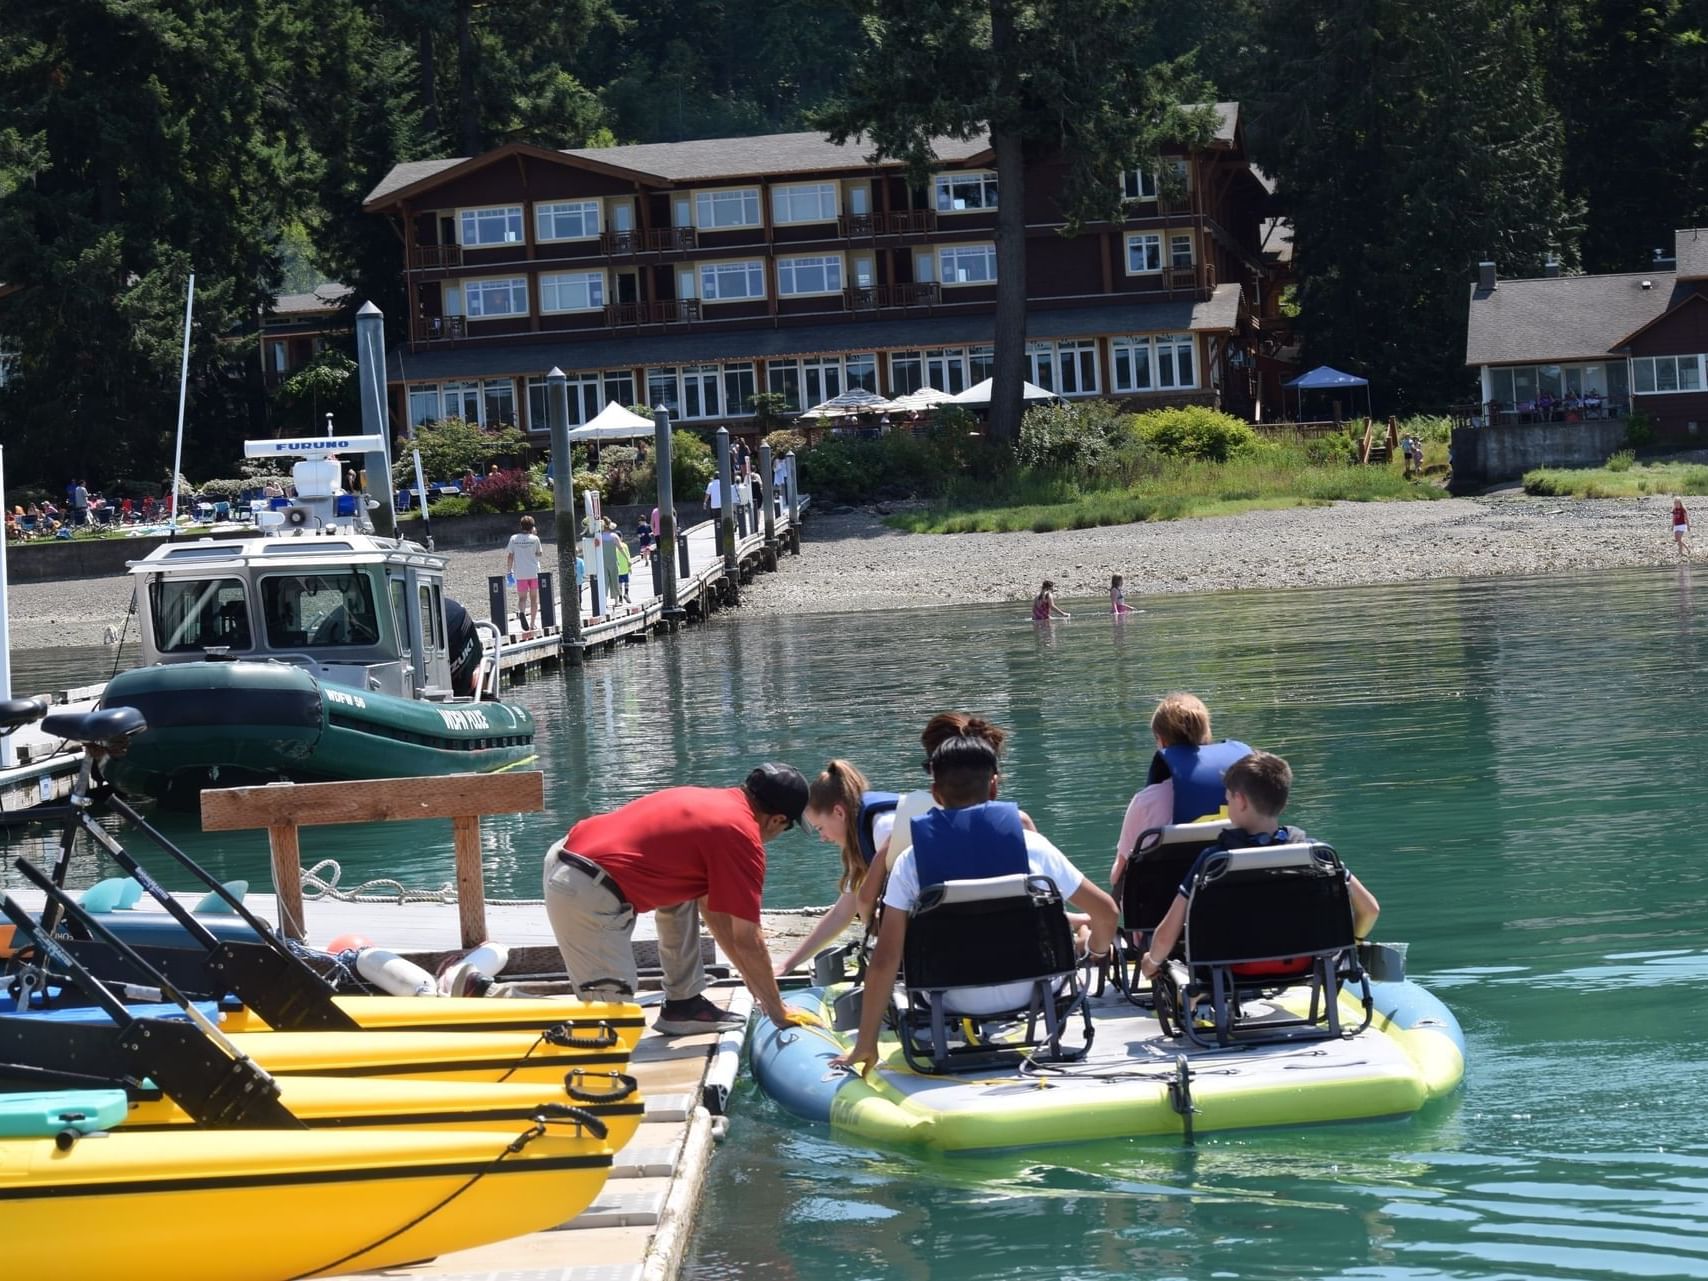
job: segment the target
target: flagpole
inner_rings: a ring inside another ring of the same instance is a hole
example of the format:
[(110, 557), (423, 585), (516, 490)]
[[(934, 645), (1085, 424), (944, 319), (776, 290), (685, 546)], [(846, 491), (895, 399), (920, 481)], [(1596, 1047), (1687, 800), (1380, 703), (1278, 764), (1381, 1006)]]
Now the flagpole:
[(189, 277), (187, 290), (176, 438), (173, 469), (169, 482), (171, 490), (170, 519), (175, 534), (178, 512), (179, 484), (184, 428), (194, 286), (195, 277), (193, 271)]

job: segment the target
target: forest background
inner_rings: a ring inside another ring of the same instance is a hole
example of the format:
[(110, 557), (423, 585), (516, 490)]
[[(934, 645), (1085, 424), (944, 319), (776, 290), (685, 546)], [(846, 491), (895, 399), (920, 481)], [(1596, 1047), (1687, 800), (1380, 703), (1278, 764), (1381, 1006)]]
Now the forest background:
[[(269, 420), (255, 348), (257, 320), (275, 295), (342, 281), (400, 323), (404, 308), (395, 232), (360, 209), (362, 197), (398, 161), (474, 153), (513, 140), (573, 148), (845, 125), (885, 92), (885, 41), (896, 38), (896, 4), (874, 0), (0, 0), (0, 432), (14, 483), (164, 476), (174, 422), (185, 278), (197, 273), (190, 393), (198, 455), (228, 462)], [(1538, 274), (1550, 254), (1568, 271), (1639, 270), (1708, 204), (1708, 0), (910, 0), (907, 22), (940, 24), (976, 46), (996, 15), (1020, 23), (1007, 55), (1017, 61), (1113, 30), (1168, 99), (1240, 101), (1252, 156), (1277, 182), (1277, 206), (1294, 224), (1298, 326), (1307, 362), (1348, 366), (1372, 378), (1380, 411), (1433, 410), (1474, 395), (1463, 361), (1466, 292), (1478, 259), (1493, 258), (1503, 276)], [(1051, 67), (1051, 105), (1082, 121), (1120, 112), (1148, 82)], [(949, 81), (937, 93), (964, 116), (988, 90)]]

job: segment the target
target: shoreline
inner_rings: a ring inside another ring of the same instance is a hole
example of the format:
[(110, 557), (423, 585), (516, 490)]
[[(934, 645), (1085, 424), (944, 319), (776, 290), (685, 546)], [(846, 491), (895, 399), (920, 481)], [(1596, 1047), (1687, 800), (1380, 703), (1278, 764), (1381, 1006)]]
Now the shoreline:
[[(954, 605), (1028, 602), (1044, 578), (1054, 579), (1058, 600), (1085, 613), (1106, 613), (1109, 575), (1122, 573), (1128, 599), (1186, 593), (1307, 587), (1339, 587), (1645, 567), (1680, 563), (1670, 535), (1670, 496), (1585, 500), (1499, 495), (1412, 502), (1348, 503), (1046, 533), (906, 534), (882, 523), (891, 506), (817, 512), (804, 524), (802, 557), (785, 557), (782, 572), (758, 576), (743, 592), (742, 614), (847, 613)], [(13, 585), (9, 593), (12, 645), (18, 650), (101, 644), (107, 627), (124, 628), (131, 578), (122, 574), (103, 578)], [(483, 613), (488, 575), (502, 572), (502, 547), (448, 551), (451, 593)]]

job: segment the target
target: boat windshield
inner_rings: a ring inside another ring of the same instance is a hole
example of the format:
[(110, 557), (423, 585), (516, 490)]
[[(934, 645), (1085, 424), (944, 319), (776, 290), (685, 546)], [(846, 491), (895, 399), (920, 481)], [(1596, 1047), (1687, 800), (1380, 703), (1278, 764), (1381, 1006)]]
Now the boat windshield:
[(210, 579), (156, 579), (150, 586), (150, 604), (154, 634), (160, 653), (180, 653), (219, 647), (248, 651), (253, 644), (244, 582), (237, 577)]
[(380, 637), (371, 582), (366, 575), (354, 572), (266, 574), (260, 584), (268, 644), (276, 650), (376, 644)]

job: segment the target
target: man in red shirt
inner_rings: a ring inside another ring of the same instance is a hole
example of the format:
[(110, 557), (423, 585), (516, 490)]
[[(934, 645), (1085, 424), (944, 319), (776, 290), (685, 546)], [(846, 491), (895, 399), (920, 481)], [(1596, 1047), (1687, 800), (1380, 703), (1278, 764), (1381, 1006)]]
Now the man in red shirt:
[(753, 769), (739, 788), (672, 787), (640, 798), (613, 812), (584, 819), (547, 853), (544, 871), (545, 906), (569, 975), (582, 997), (598, 1000), (633, 994), (639, 981), (631, 943), (636, 914), (654, 911), (666, 999), (654, 1029), (669, 1036), (738, 1027), (742, 1022), (702, 996), (706, 981), (700, 962), (699, 921), (702, 901), (706, 925), (768, 1016), (781, 1027), (797, 1020), (784, 1009), (759, 921), (765, 869), (764, 844), (798, 823), (807, 802), (808, 782), (792, 765), (770, 763)]

